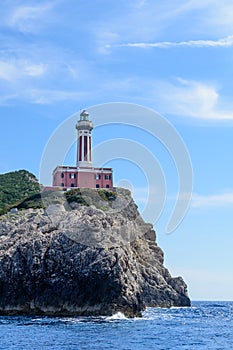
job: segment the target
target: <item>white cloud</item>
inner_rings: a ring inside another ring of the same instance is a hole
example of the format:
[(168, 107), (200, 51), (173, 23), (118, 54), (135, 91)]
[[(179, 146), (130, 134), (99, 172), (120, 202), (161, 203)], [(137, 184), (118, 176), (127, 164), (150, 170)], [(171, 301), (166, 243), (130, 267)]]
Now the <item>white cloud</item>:
[(233, 15), (232, 17), (233, 9), (233, 5), (232, 0), (228, 0), (216, 1), (213, 0), (209, 7), (205, 17), (204, 14), (201, 19), (201, 24), (203, 31), (211, 33), (214, 33), (218, 35), (227, 35), (228, 33), (233, 31)]
[(223, 110), (219, 107), (220, 103), (220, 96), (216, 87), (213, 85), (197, 81), (190, 81), (178, 78), (175, 83), (155, 82), (153, 95), (158, 99), (158, 104), (164, 113), (207, 120), (217, 120), (215, 121), (233, 120), (233, 107), (228, 110)]
[(2, 79), (12, 83), (16, 82), (16, 81), (25, 77), (36, 77), (43, 76), (46, 72), (47, 68), (47, 64), (38, 63), (38, 64), (30, 62), (20, 60), (16, 60), (14, 61), (0, 61), (0, 79)]
[(35, 89), (31, 89), (33, 90), (26, 91), (26, 96), (32, 103), (44, 105), (68, 100), (71, 101), (80, 101), (84, 100), (84, 97), (86, 99), (89, 94), (89, 93), (81, 91), (67, 91), (63, 90)]
[[(141, 48), (145, 49), (146, 48), (161, 48), (182, 47), (228, 47), (233, 46), (233, 35), (217, 40), (194, 40), (175, 42), (168, 41), (149, 43), (145, 42), (135, 43), (128, 43), (124, 44), (114, 45), (112, 46), (119, 47), (126, 47)], [(110, 45), (106, 45), (106, 49), (107, 48), (113, 47)]]
[[(201, 195), (196, 193), (184, 193), (179, 194), (179, 200), (188, 201), (189, 201), (191, 197), (191, 207), (194, 208), (207, 209), (233, 206), (233, 191), (229, 191), (231, 192), (226, 192), (218, 194)], [(177, 195), (168, 195), (167, 198), (168, 200), (173, 202), (177, 199)]]
[[(7, 45), (5, 49), (1, 51), (0, 66), (0, 105), (11, 104), (21, 100), (21, 101), (38, 104), (52, 104), (59, 101), (71, 101), (80, 100), (82, 95), (85, 97), (90, 81), (92, 82), (92, 93), (93, 91), (93, 86), (96, 86), (95, 77), (89, 63), (83, 60), (79, 59), (72, 53), (63, 51), (62, 49), (52, 45), (49, 47), (45, 45), (27, 45), (20, 47), (19, 42), (14, 42), (8, 50)], [(85, 88), (82, 82), (85, 80)]]
[(9, 102), (13, 100), (17, 99), (18, 95), (13, 93), (12, 94), (8, 94), (6, 93), (5, 95), (1, 95), (0, 98), (0, 106), (5, 106), (9, 105)]
[[(220, 1), (212, 0), (175, 0), (161, 1), (139, 0), (137, 1), (129, 1), (126, 5), (122, 7), (123, 11), (116, 11), (116, 17), (109, 16), (109, 19), (100, 24), (96, 32), (98, 43), (103, 47), (102, 52), (108, 48), (120, 46), (145, 48), (192, 47), (228, 47), (233, 45), (233, 16), (232, 18), (233, 5), (231, 0), (224, 0)], [(177, 41), (168, 40), (159, 42), (158, 39), (161, 35), (168, 38), (179, 38)], [(114, 36), (107, 37), (105, 33), (114, 33)], [(179, 40), (184, 37), (185, 40)], [(186, 40), (188, 37), (192, 39)], [(207, 34), (209, 38), (206, 39)]]
[(144, 7), (146, 5), (147, 1), (148, 0), (139, 0), (135, 1), (135, 7), (140, 9)]
[(125, 2), (123, 6), (115, 12), (115, 16), (110, 15), (109, 17), (95, 27), (95, 34), (99, 48), (99, 53), (105, 53), (105, 50), (123, 41), (133, 41), (144, 40), (149, 41), (159, 37), (159, 35), (172, 25), (179, 17), (194, 9), (200, 8), (204, 7), (199, 0), (197, 5), (194, 1), (175, 0), (163, 2), (165, 1), (137, 0), (139, 1), (131, 1)]
[(51, 2), (46, 4), (31, 6), (20, 6), (13, 9), (8, 18), (8, 25), (15, 28), (20, 31), (23, 32), (33, 32), (37, 31), (46, 20), (46, 17), (53, 6)]
[(90, 98), (91, 93), (83, 91), (74, 91), (46, 89), (36, 89), (28, 87), (25, 87), (25, 89), (19, 90), (14, 93), (10, 93), (6, 92), (5, 95), (0, 96), (0, 106), (8, 105), (17, 100), (26, 101), (29, 103), (41, 105), (48, 105), (61, 102), (68, 101), (74, 101), (81, 102), (85, 101)]
[(207, 196), (195, 194), (193, 196), (192, 207), (197, 208), (207, 208), (222, 207), (233, 206), (233, 192), (230, 192), (226, 193), (210, 195), (205, 195)]
[[(157, 47), (166, 47), (178, 45), (182, 46), (189, 45), (195, 45), (199, 46), (208, 45), (216, 45), (215, 40), (191, 40), (176, 42), (169, 41), (157, 42), (156, 39), (162, 35), (166, 35), (173, 38), (176, 33), (178, 38), (184, 37), (198, 37), (209, 34), (211, 39), (217, 35), (229, 35), (229, 31), (226, 33), (219, 32), (216, 20), (218, 13), (222, 13), (226, 7), (225, 1), (217, 4), (216, 0), (173, 0), (163, 1), (139, 0), (137, 1), (129, 1), (122, 7), (122, 11), (116, 11), (116, 17), (109, 16), (109, 18), (99, 25), (96, 31), (97, 39), (98, 43), (102, 45), (105, 49), (116, 46)], [(114, 33), (114, 37), (107, 37), (105, 33)], [(226, 45), (220, 41), (219, 46)], [(215, 22), (216, 29), (212, 23)], [(209, 22), (212, 17), (212, 22)]]
[(17, 74), (17, 70), (13, 64), (7, 62), (1, 61), (0, 62), (0, 79), (6, 80), (7, 81), (11, 81), (16, 79)]
[(46, 71), (47, 65), (45, 64), (39, 63), (41, 64), (30, 64), (25, 66), (24, 71), (28, 76), (35, 76), (33, 77), (44, 75)]

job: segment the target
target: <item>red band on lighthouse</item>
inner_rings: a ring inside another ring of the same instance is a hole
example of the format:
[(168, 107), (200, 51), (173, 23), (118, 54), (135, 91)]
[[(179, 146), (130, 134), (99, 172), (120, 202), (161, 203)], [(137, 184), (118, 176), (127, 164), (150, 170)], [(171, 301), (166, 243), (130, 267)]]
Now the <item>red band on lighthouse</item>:
[(84, 161), (87, 161), (87, 136), (84, 136)]
[(79, 139), (79, 154), (78, 161), (82, 161), (82, 136), (80, 136)]

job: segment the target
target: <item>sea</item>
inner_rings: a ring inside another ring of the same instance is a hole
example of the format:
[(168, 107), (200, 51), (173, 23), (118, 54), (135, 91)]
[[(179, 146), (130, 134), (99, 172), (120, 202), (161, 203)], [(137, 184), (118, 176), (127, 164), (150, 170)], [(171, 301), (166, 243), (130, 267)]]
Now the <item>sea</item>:
[(200, 301), (192, 302), (192, 307), (188, 308), (172, 308), (168, 309), (160, 308), (149, 308), (144, 311), (142, 318), (127, 319), (122, 314), (118, 313), (110, 317), (15, 317), (0, 317), (0, 349), (31, 350), (42, 349), (49, 350), (53, 349), (60, 350), (92, 350), (96, 349), (100, 350), (109, 349), (136, 350), (157, 349), (161, 350), (176, 349), (184, 349), (188, 350), (199, 349), (217, 350), (224, 349), (233, 349), (233, 302)]

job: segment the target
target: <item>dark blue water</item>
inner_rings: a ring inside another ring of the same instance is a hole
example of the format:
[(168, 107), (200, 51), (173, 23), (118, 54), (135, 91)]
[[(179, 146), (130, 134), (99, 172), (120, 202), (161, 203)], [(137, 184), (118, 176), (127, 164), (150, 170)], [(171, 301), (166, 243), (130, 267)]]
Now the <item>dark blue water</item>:
[(192, 308), (182, 308), (160, 309), (151, 308), (146, 310), (141, 319), (125, 319), (121, 314), (110, 317), (100, 317), (90, 318), (78, 317), (67, 318), (29, 317), (0, 317), (0, 349), (15, 349), (20, 350), (45, 349), (74, 350), (89, 349), (93, 350), (112, 349), (136, 350), (155, 349), (165, 350), (172, 349), (233, 349), (233, 302), (193, 302)]

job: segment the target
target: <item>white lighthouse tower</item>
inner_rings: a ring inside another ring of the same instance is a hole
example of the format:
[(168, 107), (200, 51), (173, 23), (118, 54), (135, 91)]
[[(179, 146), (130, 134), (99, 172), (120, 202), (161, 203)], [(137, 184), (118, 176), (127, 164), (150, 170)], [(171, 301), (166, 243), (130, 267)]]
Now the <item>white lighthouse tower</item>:
[(80, 120), (77, 122), (76, 127), (78, 133), (77, 146), (77, 167), (92, 167), (92, 133), (93, 125), (91, 121), (89, 119), (89, 113), (85, 110), (83, 110), (80, 115)]
[(102, 168), (92, 166), (92, 135), (93, 125), (91, 120), (89, 120), (89, 113), (84, 109), (80, 114), (80, 119), (76, 122), (77, 136), (77, 151), (76, 166), (72, 166), (60, 165), (55, 168), (53, 172), (53, 189), (58, 190), (56, 189), (68, 190), (72, 188), (113, 188), (113, 169), (109, 168), (101, 167)]

